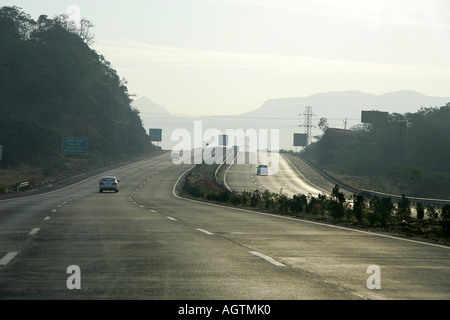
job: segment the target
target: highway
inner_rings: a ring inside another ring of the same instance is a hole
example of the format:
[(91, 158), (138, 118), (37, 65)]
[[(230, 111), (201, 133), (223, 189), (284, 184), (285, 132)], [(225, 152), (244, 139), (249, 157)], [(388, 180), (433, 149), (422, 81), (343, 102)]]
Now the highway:
[[(191, 165), (174, 165), (167, 153), (101, 172), (54, 191), (30, 196), (0, 201), (0, 299), (86, 299), (211, 300), (215, 299), (234, 300), (349, 300), (374, 299), (450, 299), (450, 247), (443, 246), (305, 221), (298, 219), (226, 207), (185, 199), (177, 195), (176, 187)], [(253, 177), (263, 189), (269, 180), (282, 178), (284, 191), (297, 192), (305, 182), (291, 175), (293, 168), (280, 163), (279, 177)], [(248, 172), (247, 165), (232, 165), (226, 177), (230, 186), (254, 185), (251, 175), (235, 174), (234, 170)], [(113, 175), (120, 178), (120, 192), (98, 192), (98, 179), (104, 175)], [(380, 284), (379, 288), (370, 287), (369, 282)], [(73, 266), (79, 267), (79, 272), (71, 272)], [(379, 272), (372, 273), (373, 266), (378, 267)]]
[(257, 175), (257, 164), (233, 164), (224, 168), (223, 178), (227, 187), (231, 190), (241, 192), (245, 190), (252, 191), (257, 189), (261, 191), (268, 190), (275, 193), (282, 193), (290, 197), (296, 194), (310, 194), (316, 197), (320, 194), (330, 194), (333, 187), (330, 183), (321, 177), (313, 182), (308, 180), (291, 162), (291, 160), (286, 156), (279, 154), (276, 173), (265, 176)]

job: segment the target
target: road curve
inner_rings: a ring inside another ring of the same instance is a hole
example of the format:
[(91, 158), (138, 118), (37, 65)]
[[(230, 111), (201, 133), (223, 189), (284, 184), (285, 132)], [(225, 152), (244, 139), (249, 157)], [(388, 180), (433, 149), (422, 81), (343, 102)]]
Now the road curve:
[[(222, 299), (235, 300), (248, 299), (287, 300), (318, 299), (450, 299), (450, 252), (449, 248), (289, 218), (208, 204), (182, 198), (174, 192), (174, 187), (191, 165), (173, 165), (167, 153), (99, 174), (59, 191), (0, 202), (0, 299)], [(121, 180), (120, 193), (98, 193), (97, 182), (100, 175), (117, 175)], [(370, 266), (379, 266), (381, 289), (368, 288)], [(71, 266), (79, 267), (80, 288), (71, 288)]]
[[(319, 174), (305, 163), (300, 160), (283, 154), (279, 154), (278, 168), (275, 174), (264, 176), (256, 175), (256, 169), (259, 164), (238, 164), (226, 165), (223, 169), (222, 178), (229, 189), (236, 191), (252, 191), (258, 189), (261, 191), (268, 190), (275, 193), (282, 193), (290, 197), (296, 194), (310, 194), (316, 197), (320, 194), (330, 195), (334, 185)], [(293, 163), (295, 160), (295, 166)]]

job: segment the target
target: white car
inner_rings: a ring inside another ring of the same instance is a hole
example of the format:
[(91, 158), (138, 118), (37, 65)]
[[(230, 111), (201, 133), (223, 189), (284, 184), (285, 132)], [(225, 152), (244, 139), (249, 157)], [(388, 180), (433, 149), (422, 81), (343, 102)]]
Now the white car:
[(110, 176), (108, 177), (102, 177), (99, 181), (99, 192), (101, 193), (105, 190), (109, 190), (117, 192), (115, 193), (119, 192), (119, 185), (120, 179), (119, 181), (116, 177)]
[(173, 152), (171, 155), (172, 162), (173, 161), (178, 161), (180, 158), (180, 156), (178, 152)]
[(266, 165), (259, 165), (257, 169), (257, 175), (268, 175), (268, 166)]

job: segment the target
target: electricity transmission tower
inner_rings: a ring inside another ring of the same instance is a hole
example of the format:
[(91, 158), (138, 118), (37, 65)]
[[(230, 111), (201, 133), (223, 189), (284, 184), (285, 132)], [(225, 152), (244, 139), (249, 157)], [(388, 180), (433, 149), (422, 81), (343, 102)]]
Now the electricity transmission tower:
[(313, 126), (312, 123), (312, 116), (313, 118), (312, 107), (310, 106), (306, 106), (303, 115), (305, 116), (305, 120), (303, 125), (298, 125), (301, 127), (303, 126), (305, 129), (305, 133), (307, 136), (307, 144), (308, 146), (311, 142), (311, 129), (316, 126)]

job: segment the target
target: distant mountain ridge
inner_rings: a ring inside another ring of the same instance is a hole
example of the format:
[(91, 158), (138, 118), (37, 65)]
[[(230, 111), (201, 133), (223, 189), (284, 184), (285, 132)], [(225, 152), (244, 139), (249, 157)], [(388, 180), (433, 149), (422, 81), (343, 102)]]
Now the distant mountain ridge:
[(144, 115), (146, 114), (165, 115), (170, 115), (170, 112), (164, 107), (154, 102), (145, 96), (141, 96), (141, 97), (137, 99), (132, 102), (133, 107), (137, 108), (140, 112), (140, 113)]
[(262, 106), (252, 111), (240, 114), (243, 116), (250, 116), (254, 115), (265, 116), (282, 115), (289, 116), (297, 116), (304, 111), (305, 106), (311, 106), (314, 112), (317, 116), (333, 118), (340, 117), (359, 118), (362, 110), (372, 110), (387, 111), (391, 113), (399, 113), (416, 112), (422, 107), (441, 107), (450, 101), (450, 97), (438, 97), (428, 96), (418, 92), (409, 90), (396, 91), (377, 95), (354, 90), (349, 91), (336, 91), (319, 93), (304, 97), (294, 97), (288, 98), (270, 99), (264, 102)]
[(133, 106), (139, 109), (146, 131), (150, 128), (163, 128), (163, 134), (162, 148), (171, 149), (177, 142), (171, 142), (171, 133), (178, 128), (193, 129), (193, 120), (201, 120), (204, 128), (216, 128), (223, 132), (227, 129), (268, 128), (275, 128), (280, 130), (280, 147), (287, 150), (292, 149), (292, 133), (304, 133), (304, 127), (299, 127), (304, 121), (303, 113), (306, 106), (311, 106), (314, 115), (312, 121), (314, 127), (312, 131), (313, 136), (323, 133), (316, 127), (321, 116), (327, 118), (330, 127), (339, 128), (344, 128), (344, 119), (350, 120), (345, 125), (347, 129), (360, 123), (361, 110), (372, 110), (387, 111), (391, 113), (398, 113), (417, 112), (420, 108), (439, 107), (446, 105), (450, 101), (450, 97), (430, 97), (418, 92), (405, 90), (377, 95), (354, 90), (350, 91), (336, 91), (319, 93), (304, 97), (297, 97), (270, 99), (265, 102), (257, 109), (236, 115), (224, 116), (185, 117), (170, 114), (165, 108), (153, 102), (144, 96), (134, 101)]

